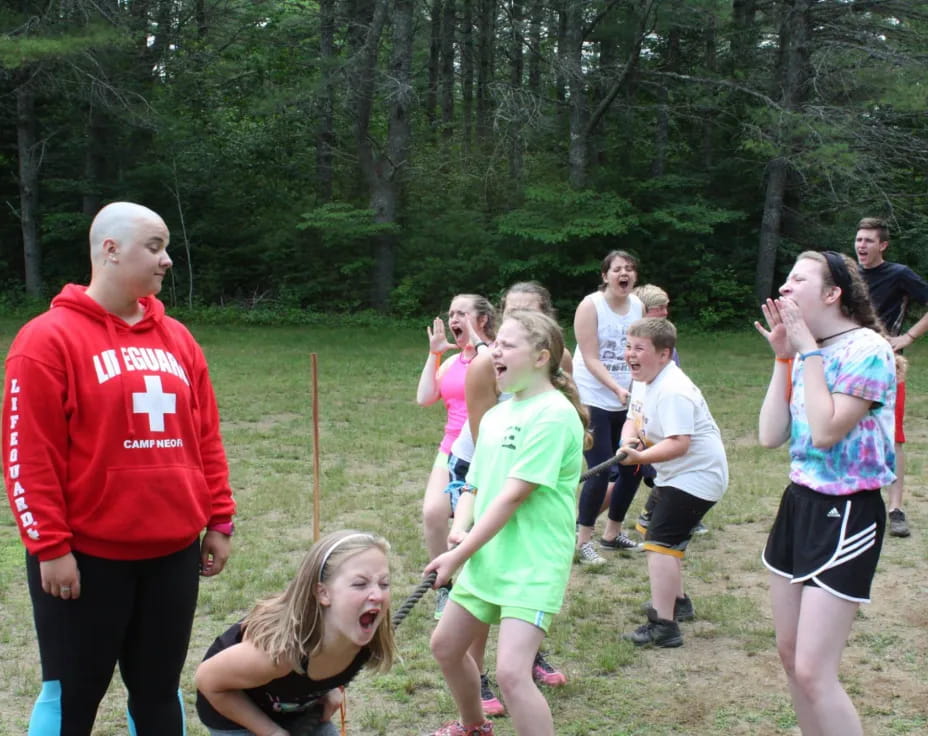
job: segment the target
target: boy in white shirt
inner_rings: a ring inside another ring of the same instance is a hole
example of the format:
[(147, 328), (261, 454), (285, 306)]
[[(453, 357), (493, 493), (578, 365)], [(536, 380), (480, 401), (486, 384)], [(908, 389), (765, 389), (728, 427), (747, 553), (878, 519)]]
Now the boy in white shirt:
[(684, 644), (678, 621), (693, 618), (692, 601), (683, 593), (682, 562), (693, 529), (705, 514), (722, 496), (728, 485), (728, 466), (720, 432), (699, 389), (672, 360), (676, 339), (676, 328), (667, 319), (647, 318), (630, 325), (627, 335), (626, 360), (634, 380), (627, 419), (622, 432), (623, 465), (653, 465), (657, 472), (654, 489), (656, 502), (644, 544), (647, 555), (652, 598), (647, 610), (648, 622), (622, 637), (638, 645), (676, 647)]

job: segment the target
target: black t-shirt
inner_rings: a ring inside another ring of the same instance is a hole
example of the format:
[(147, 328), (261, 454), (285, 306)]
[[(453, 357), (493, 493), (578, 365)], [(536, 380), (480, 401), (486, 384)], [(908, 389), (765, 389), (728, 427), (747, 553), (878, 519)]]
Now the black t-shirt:
[[(362, 648), (350, 665), (342, 672), (332, 677), (317, 681), (310, 679), (307, 674), (300, 674), (294, 671), (261, 686), (245, 690), (246, 695), (267, 715), (276, 723), (285, 728), (313, 706), (332, 689), (348, 684), (370, 658), (370, 649)], [(196, 706), (199, 718), (206, 727), (213, 729), (227, 730), (242, 729), (241, 725), (230, 720), (216, 711), (205, 697), (198, 690)], [(242, 641), (243, 630), (240, 623), (236, 623), (214, 641), (205, 654), (204, 661), (227, 648)], [(308, 664), (308, 657), (301, 664), (305, 672)]]
[(869, 288), (870, 297), (884, 326), (890, 335), (896, 336), (900, 334), (910, 299), (922, 304), (928, 304), (928, 283), (908, 267), (898, 263), (886, 261), (870, 269), (860, 267), (860, 271)]

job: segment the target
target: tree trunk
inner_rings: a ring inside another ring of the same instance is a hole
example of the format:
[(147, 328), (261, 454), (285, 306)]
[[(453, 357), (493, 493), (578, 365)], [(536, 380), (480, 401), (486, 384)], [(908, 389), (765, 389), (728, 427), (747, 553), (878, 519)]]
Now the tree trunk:
[(536, 100), (541, 96), (541, 53), (542, 23), (544, 11), (542, 0), (531, 0), (531, 6), (528, 44), (529, 48), (528, 71), (528, 90)]
[[(651, 165), (651, 176), (656, 178), (664, 175), (666, 167), (667, 149), (669, 138), (670, 119), (668, 81), (662, 81), (658, 93), (657, 118), (654, 145), (654, 154)], [(668, 31), (668, 46), (666, 68), (670, 71), (675, 73), (679, 71), (680, 41), (680, 28), (674, 23)], [(676, 8), (680, 7), (675, 4)]]
[(320, 63), (322, 80), (319, 103), (319, 116), (316, 147), (317, 181), (319, 199), (324, 202), (330, 202), (333, 193), (335, 136), (334, 127), (334, 99), (335, 93), (333, 80), (335, 52), (334, 47), (334, 21), (335, 0), (319, 0)]
[(524, 109), (520, 96), (524, 66), (523, 46), (524, 42), (523, 11), (521, 0), (511, 0), (510, 7), (510, 17), (511, 23), (510, 34), (510, 92), (512, 100), (510, 114), (509, 174), (515, 183), (521, 182), (523, 171), (523, 139)]
[(493, 82), (495, 38), (496, 0), (478, 0), (477, 33), (477, 74), (476, 97), (476, 132), (478, 140), (485, 144), (492, 138), (492, 105), (490, 93), (490, 86)]
[(41, 158), (39, 145), (37, 139), (37, 124), (34, 92), (27, 71), (23, 76), (23, 82), (16, 89), (17, 137), (20, 204), (20, 215), (25, 271), (25, 286), (27, 295), (40, 298), (43, 294), (43, 286), (41, 270), (42, 253), (38, 233), (38, 178)]
[[(388, 126), (388, 137), (384, 155), (380, 156), (373, 171), (371, 205), (376, 223), (383, 224), (396, 222), (404, 170), (407, 166), (410, 136), (410, 113), (414, 98), (411, 72), (413, 41), (413, 0), (394, 0), (391, 68), (390, 77), (395, 87), (387, 96), (391, 101)], [(396, 236), (390, 232), (379, 236), (376, 246), (373, 303), (376, 309), (387, 310), (394, 283), (395, 251)]]
[(465, 155), (469, 154), (471, 146), (473, 123), (474, 69), (475, 65), (473, 31), (473, 0), (463, 0), (463, 14), (461, 26), (462, 103), (463, 133), (462, 145)]
[(755, 279), (755, 299), (757, 303), (762, 303), (773, 294), (773, 285), (776, 261), (780, 240), (780, 234), (783, 211), (783, 203), (788, 175), (789, 163), (783, 158), (776, 158), (768, 164), (763, 213)]
[(107, 150), (107, 125), (103, 114), (96, 100), (91, 97), (87, 126), (87, 140), (84, 156), (84, 179), (82, 201), (82, 211), (87, 217), (92, 217), (100, 210), (102, 203), (103, 182), (106, 170)]
[(568, 149), (568, 179), (571, 186), (577, 189), (584, 187), (586, 183), (588, 162), (588, 154), (587, 117), (585, 81), (582, 66), (583, 20), (583, 5), (581, 0), (566, 0), (565, 12), (566, 20), (564, 38), (565, 53), (562, 58), (563, 69), (570, 92), (569, 144)]
[(374, 169), (374, 155), (369, 133), (374, 97), (375, 70), (380, 42), (388, 11), (388, 0), (376, 0), (376, 4), (372, 8), (373, 14), (367, 27), (367, 33), (364, 41), (356, 55), (358, 60), (354, 78), (353, 90), (355, 97), (355, 134), (360, 171), (368, 187), (369, 191)]
[(436, 113), (438, 102), (439, 69), (440, 63), (441, 41), (442, 0), (432, 0), (430, 15), (430, 31), (428, 65), (428, 78), (425, 99), (425, 112), (429, 130), (434, 130), (436, 122)]
[(731, 43), (731, 60), (733, 67), (730, 72), (734, 75), (738, 67), (749, 70), (753, 65), (753, 61), (756, 55), (758, 32), (756, 21), (756, 0), (732, 0), (732, 19), (733, 29)]
[[(784, 108), (791, 111), (799, 110), (807, 97), (811, 72), (809, 61), (811, 29), (810, 9), (814, 0), (787, 0), (780, 31), (779, 63), (777, 73), (781, 91), (781, 103)], [(771, 295), (783, 220), (784, 198), (789, 180), (790, 165), (788, 159), (791, 151), (802, 143), (791, 140), (789, 132), (779, 132), (779, 143), (782, 153), (769, 163), (764, 202), (764, 208), (755, 277), (755, 297), (761, 301)]]
[(568, 67), (570, 63), (569, 58), (571, 53), (568, 40), (569, 7), (575, 0), (556, 0), (557, 10), (557, 62), (555, 66), (555, 97), (558, 103), (566, 102), (566, 92), (568, 81)]
[[(704, 116), (702, 143), (702, 156), (704, 169), (708, 171), (714, 167), (714, 137), (715, 127), (712, 113), (707, 110)], [(711, 14), (705, 30), (705, 39), (706, 69), (712, 74), (717, 73), (717, 53), (716, 20), (715, 14)]]
[(454, 62), (455, 56), (454, 47), (456, 24), (456, 11), (455, 0), (444, 0), (441, 30), (440, 101), (443, 137), (451, 138), (454, 130), (455, 67)]
[(207, 14), (206, 0), (196, 0), (195, 5), (195, 15), (197, 30), (197, 37), (201, 40), (205, 39), (209, 31), (208, 12)]

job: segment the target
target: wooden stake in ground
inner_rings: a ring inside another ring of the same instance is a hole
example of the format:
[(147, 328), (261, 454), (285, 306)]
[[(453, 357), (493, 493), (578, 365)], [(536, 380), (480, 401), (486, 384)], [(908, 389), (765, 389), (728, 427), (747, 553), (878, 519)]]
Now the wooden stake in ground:
[(317, 542), (320, 537), (320, 452), (319, 429), (318, 373), (317, 354), (311, 353), (312, 395), (313, 448), (313, 543)]

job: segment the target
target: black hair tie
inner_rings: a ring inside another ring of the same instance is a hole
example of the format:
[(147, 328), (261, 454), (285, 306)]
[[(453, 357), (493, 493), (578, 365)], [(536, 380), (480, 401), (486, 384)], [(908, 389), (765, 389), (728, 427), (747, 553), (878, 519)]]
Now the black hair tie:
[(838, 252), (828, 250), (821, 253), (824, 256), (833, 280), (837, 286), (841, 289), (841, 301), (843, 302), (846, 295), (849, 296), (851, 291), (851, 277), (844, 259)]

